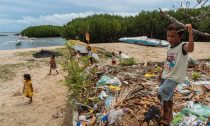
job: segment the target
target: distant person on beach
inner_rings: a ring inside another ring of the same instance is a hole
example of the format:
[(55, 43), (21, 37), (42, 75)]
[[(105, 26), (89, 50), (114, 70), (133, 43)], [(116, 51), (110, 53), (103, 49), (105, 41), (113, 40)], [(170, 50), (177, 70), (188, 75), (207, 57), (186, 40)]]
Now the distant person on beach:
[(119, 51), (119, 58), (121, 61), (122, 57), (122, 51)]
[(167, 56), (163, 70), (159, 77), (161, 80), (160, 89), (159, 87), (158, 97), (161, 101), (162, 106), (162, 110), (163, 114), (160, 123), (168, 125), (173, 119), (173, 99), (174, 89), (176, 88), (177, 84), (181, 83), (185, 78), (187, 70), (188, 60), (188, 52), (193, 52), (194, 48), (194, 43), (192, 25), (190, 24), (186, 24), (185, 27), (187, 28), (189, 35), (189, 41), (190, 42), (186, 43), (181, 42), (182, 37), (184, 32), (184, 28), (183, 27), (179, 27), (175, 24), (171, 24), (167, 29), (167, 40), (170, 44), (167, 52)]
[(89, 46), (90, 39), (90, 35), (87, 31), (85, 34), (85, 43), (86, 41)]
[(87, 49), (88, 53), (89, 61), (92, 66), (93, 63), (93, 52), (91, 50), (91, 46), (88, 46)]
[(116, 56), (114, 52), (112, 52), (112, 65), (116, 65)]
[(32, 103), (33, 89), (31, 78), (30, 74), (24, 74), (23, 78), (24, 76), (24, 80), (23, 93), (27, 98), (30, 98), (29, 104)]
[(53, 70), (57, 70), (56, 71), (58, 75), (57, 65), (56, 64), (55, 58), (55, 54), (52, 54), (51, 57), (49, 64), (50, 68), (50, 71), (48, 75), (51, 75), (51, 71)]

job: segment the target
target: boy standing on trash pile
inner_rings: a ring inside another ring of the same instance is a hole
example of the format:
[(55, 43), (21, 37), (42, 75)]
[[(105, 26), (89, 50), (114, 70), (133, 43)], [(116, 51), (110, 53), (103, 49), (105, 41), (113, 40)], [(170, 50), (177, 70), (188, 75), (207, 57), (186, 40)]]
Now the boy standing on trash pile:
[(180, 42), (182, 37), (185, 29), (174, 24), (171, 24), (167, 29), (167, 40), (170, 44), (168, 49), (167, 52), (167, 57), (164, 66), (163, 71), (160, 75), (159, 79), (161, 79), (161, 82), (158, 94), (158, 98), (161, 100), (162, 108), (162, 116), (160, 122), (160, 123), (165, 124), (170, 124), (170, 123), (173, 119), (173, 109), (172, 111), (173, 103), (173, 96), (174, 90), (176, 87), (178, 83), (182, 82), (185, 78), (187, 70), (188, 62), (188, 52), (193, 52), (194, 48), (193, 32), (191, 24), (186, 24), (185, 27), (187, 28), (189, 35), (189, 42), (187, 43)]
[(206, 126), (210, 126), (210, 117), (209, 115), (208, 120)]

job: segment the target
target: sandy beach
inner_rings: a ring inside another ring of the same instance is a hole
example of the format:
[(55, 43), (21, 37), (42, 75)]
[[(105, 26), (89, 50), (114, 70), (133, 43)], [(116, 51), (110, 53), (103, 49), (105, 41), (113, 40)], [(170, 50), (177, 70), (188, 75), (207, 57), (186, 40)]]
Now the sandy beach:
[[(99, 44), (93, 44), (94, 46), (102, 48), (107, 50), (112, 51), (116, 53), (118, 53), (118, 51), (121, 51), (127, 55), (131, 57), (133, 57), (139, 62), (143, 62), (146, 60), (150, 62), (160, 62), (165, 60), (166, 56), (166, 54), (167, 48), (159, 47), (153, 47), (137, 45), (124, 43), (111, 43), (113, 44), (105, 43), (101, 43)], [(195, 43), (195, 47), (194, 52), (190, 53), (189, 54), (190, 57), (194, 59), (206, 59), (210, 57), (210, 43), (196, 42)]]
[[(48, 64), (49, 58), (34, 58), (29, 51), (39, 51), (42, 49), (47, 49), (47, 50), (65, 47), (63, 46), (57, 46), (55, 47), (44, 47), (40, 48), (26, 49), (10, 50), (0, 51), (0, 67), (8, 68), (11, 72), (15, 73), (15, 76), (11, 76), (9, 80), (0, 80), (0, 116), (0, 126), (59, 126), (63, 123), (64, 117), (63, 111), (65, 110), (66, 101), (67, 93), (67, 88), (63, 83), (63, 79), (64, 73), (60, 70), (62, 66), (58, 66), (60, 74), (56, 76), (54, 71), (53, 75), (48, 76), (49, 69)], [(154, 47), (149, 47), (137, 45), (122, 43), (102, 43), (100, 44), (93, 44), (93, 46), (103, 48), (107, 50), (116, 52), (121, 51), (127, 55), (135, 58), (139, 62), (149, 61), (154, 62), (164, 61), (166, 54), (166, 48)], [(32, 77), (33, 85), (35, 90), (34, 101), (32, 104), (28, 104), (28, 99), (22, 95), (23, 79), (22, 75), (25, 73), (30, 73)], [(189, 55), (195, 59), (205, 59), (210, 57), (210, 43), (202, 43), (198, 42), (200, 43), (195, 43), (195, 51)]]
[[(17, 50), (12, 50), (0, 51), (0, 67), (4, 67), (8, 71), (7, 74), (11, 74), (10, 80), (4, 81), (0, 80), (0, 116), (0, 126), (61, 126), (63, 122), (64, 118), (64, 114), (66, 105), (66, 99), (67, 89), (64, 85), (62, 81), (64, 76), (61, 71), (59, 75), (55, 75), (55, 71), (52, 75), (47, 75), (49, 72), (48, 62), (49, 58), (44, 58), (38, 59), (31, 57), (33, 56), (25, 52), (32, 51), (37, 51), (43, 49), (50, 49), (61, 48), (59, 47), (48, 47), (46, 48), (23, 49)], [(22, 95), (23, 79), (23, 73), (31, 73), (32, 81), (34, 89), (34, 95), (32, 104), (28, 104), (29, 99)], [(27, 54), (21, 53), (19, 52), (24, 52)], [(15, 73), (15, 77), (13, 75)], [(13, 72), (13, 74), (10, 73)]]

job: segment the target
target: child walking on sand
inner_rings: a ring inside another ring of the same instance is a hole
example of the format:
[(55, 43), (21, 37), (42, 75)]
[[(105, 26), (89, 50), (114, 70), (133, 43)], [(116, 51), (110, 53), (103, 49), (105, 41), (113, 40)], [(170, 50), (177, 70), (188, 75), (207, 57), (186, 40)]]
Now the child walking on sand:
[(177, 25), (173, 24), (167, 28), (167, 40), (170, 44), (167, 52), (167, 56), (164, 67), (163, 71), (160, 76), (162, 80), (159, 90), (158, 94), (158, 98), (161, 100), (162, 106), (162, 112), (163, 114), (160, 123), (167, 125), (169, 125), (173, 118), (172, 111), (173, 113), (173, 97), (174, 89), (176, 88), (177, 84), (182, 82), (185, 78), (187, 70), (188, 60), (188, 52), (193, 52), (194, 48), (193, 32), (191, 24), (187, 24), (184, 26), (188, 29), (189, 37), (189, 42), (187, 43), (182, 43), (181, 41), (184, 31), (183, 27), (178, 27)]
[(31, 78), (30, 74), (24, 74), (24, 80), (23, 93), (26, 97), (30, 98), (29, 104), (32, 103), (33, 89)]
[(114, 52), (112, 52), (112, 65), (116, 65), (116, 57)]
[(58, 74), (57, 66), (56, 63), (55, 58), (55, 54), (52, 54), (51, 57), (49, 64), (50, 68), (50, 71), (48, 75), (52, 75), (51, 74), (52, 69), (56, 70), (57, 74)]

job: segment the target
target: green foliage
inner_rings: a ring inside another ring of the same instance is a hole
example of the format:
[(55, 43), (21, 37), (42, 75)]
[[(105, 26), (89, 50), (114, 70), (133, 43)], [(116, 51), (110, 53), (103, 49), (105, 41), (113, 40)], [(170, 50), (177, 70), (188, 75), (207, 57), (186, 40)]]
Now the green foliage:
[(29, 37), (60, 37), (62, 32), (63, 32), (63, 27), (61, 26), (56, 26), (46, 25), (42, 25), (40, 26), (32, 26), (25, 29), (21, 32), (21, 35)]
[(124, 19), (120, 16), (113, 16), (106, 14), (100, 14), (102, 15), (97, 15), (89, 16), (85, 18), (78, 18), (68, 23), (64, 27), (65, 35), (64, 33), (63, 37), (68, 39), (71, 38), (73, 39), (78, 38), (83, 41), (84, 41), (85, 37), (84, 34), (88, 31), (91, 35), (91, 42), (101, 41), (109, 41), (118, 40), (118, 39), (122, 33), (122, 25), (121, 20), (123, 20)]
[(84, 67), (90, 66), (89, 65), (89, 57), (87, 56), (82, 56), (80, 59), (80, 60)]
[[(32, 37), (54, 37), (61, 36), (67, 39), (78, 39), (85, 42), (85, 33), (88, 32), (90, 33), (90, 43), (105, 42), (109, 42), (118, 41), (119, 38), (124, 37), (147, 36), (152, 38), (161, 39), (166, 39), (166, 29), (171, 22), (164, 17), (160, 15), (159, 11), (155, 10), (153, 11), (143, 11), (138, 14), (139, 15), (133, 16), (124, 17), (116, 15), (102, 14), (94, 15), (83, 18), (77, 18), (69, 22), (62, 27), (56, 26), (45, 25), (41, 26), (33, 26), (26, 29), (21, 32), (21, 35)], [(186, 15), (186, 9), (179, 9), (175, 11), (173, 10), (168, 11), (168, 14), (174, 17), (178, 20), (185, 24), (190, 23), (192, 24), (194, 28), (204, 32), (210, 33), (210, 17), (210, 13), (202, 20), (197, 20), (194, 18), (192, 18), (189, 16), (195, 17), (203, 12), (207, 11), (208, 7), (201, 7), (203, 8), (191, 9), (187, 10), (187, 14), (191, 16)], [(203, 37), (195, 37), (195, 41), (207, 41), (210, 39)], [(183, 37), (183, 41), (188, 41), (188, 36), (186, 33)]]
[(178, 113), (177, 114), (173, 120), (172, 123), (173, 125), (177, 125), (183, 121), (184, 114), (183, 114), (180, 112)]
[(197, 72), (193, 72), (192, 74), (192, 78), (195, 80), (199, 79), (201, 76), (201, 74)]
[(85, 74), (84, 72), (84, 68), (79, 66), (79, 64), (75, 61), (73, 60), (75, 59), (69, 59), (67, 63), (65, 64), (63, 64), (64, 69), (68, 74), (65, 78), (65, 82), (66, 84), (72, 92), (71, 96), (75, 96), (80, 93), (80, 90), (81, 92), (83, 88), (84, 89), (86, 82)]
[[(118, 41), (119, 38), (124, 37), (144, 36), (146, 35), (153, 38), (160, 39), (166, 39), (166, 29), (170, 23), (166, 18), (160, 15), (159, 11), (155, 10), (156, 11), (143, 11), (139, 13), (139, 14), (135, 16), (125, 17), (115, 15), (101, 14), (97, 15), (89, 16), (85, 18), (78, 18), (71, 21), (67, 23), (64, 27), (63, 37), (67, 39), (73, 39), (78, 38), (82, 41), (86, 40), (85, 39), (84, 33), (89, 32), (91, 36), (90, 38), (90, 42), (92, 43), (103, 42), (109, 42)], [(201, 31), (208, 32), (209, 32), (210, 26), (210, 21), (209, 17), (204, 20), (196, 20), (186, 16), (184, 13), (186, 13), (184, 9), (180, 9), (175, 11), (172, 10), (168, 11), (169, 15), (173, 16), (174, 17), (180, 21), (186, 24), (186, 23), (190, 23), (194, 26), (192, 27)], [(201, 10), (205, 11), (208, 9), (205, 7), (201, 8), (195, 9), (190, 9), (188, 10), (188, 14), (195, 17), (201, 13)], [(206, 41), (209, 39), (202, 37), (200, 38), (196, 37), (195, 40), (198, 41)], [(186, 33), (183, 38), (183, 42), (188, 40), (188, 36)]]
[(136, 62), (134, 58), (133, 57), (131, 58), (121, 59), (120, 61), (120, 65), (127, 66), (131, 66), (136, 64)]
[(158, 65), (155, 69), (155, 71), (161, 72), (163, 68), (159, 66)]
[[(75, 98), (81, 97), (80, 96), (80, 94), (84, 93), (87, 89), (91, 79), (89, 78), (91, 77), (90, 74), (92, 74), (96, 71), (94, 69), (86, 70), (89, 65), (89, 58), (88, 56), (84, 56), (80, 57), (80, 62), (76, 62), (78, 61), (74, 60), (74, 57), (73, 57), (68, 54), (68, 55), (69, 56), (65, 55), (67, 60), (68, 61), (63, 64), (62, 63), (63, 69), (63, 70), (67, 72), (67, 75), (65, 77), (65, 84), (69, 87), (70, 95), (70, 99)], [(67, 52), (71, 52), (74, 50), (70, 48), (70, 45), (66, 45), (66, 46), (69, 51)]]

